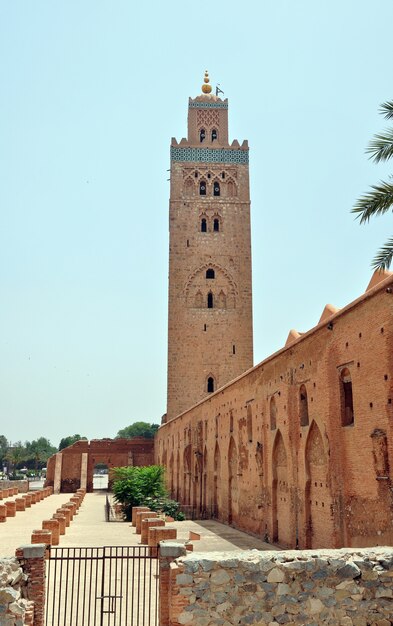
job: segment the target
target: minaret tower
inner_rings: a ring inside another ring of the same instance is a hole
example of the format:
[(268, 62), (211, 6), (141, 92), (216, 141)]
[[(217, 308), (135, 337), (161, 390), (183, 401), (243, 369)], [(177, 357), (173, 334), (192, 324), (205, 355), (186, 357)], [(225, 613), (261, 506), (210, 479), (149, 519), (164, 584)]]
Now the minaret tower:
[(250, 216), (248, 141), (228, 143), (228, 101), (213, 95), (206, 71), (201, 95), (188, 101), (188, 137), (178, 142), (172, 138), (171, 149), (169, 287), (167, 420), (173, 418), (250, 368), (253, 364)]

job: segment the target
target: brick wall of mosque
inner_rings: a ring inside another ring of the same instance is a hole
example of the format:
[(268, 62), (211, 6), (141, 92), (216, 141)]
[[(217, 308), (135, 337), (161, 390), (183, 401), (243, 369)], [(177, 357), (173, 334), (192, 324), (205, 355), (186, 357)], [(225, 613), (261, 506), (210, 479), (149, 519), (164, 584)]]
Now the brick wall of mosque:
[(210, 516), (283, 546), (304, 548), (385, 545), (393, 542), (392, 442), (393, 354), (393, 278), (375, 275), (366, 293), (340, 311), (327, 306), (318, 325), (303, 335), (292, 331), (284, 348), (160, 428), (155, 441), (156, 461), (167, 466), (168, 484), (173, 496), (192, 509), (197, 516)]

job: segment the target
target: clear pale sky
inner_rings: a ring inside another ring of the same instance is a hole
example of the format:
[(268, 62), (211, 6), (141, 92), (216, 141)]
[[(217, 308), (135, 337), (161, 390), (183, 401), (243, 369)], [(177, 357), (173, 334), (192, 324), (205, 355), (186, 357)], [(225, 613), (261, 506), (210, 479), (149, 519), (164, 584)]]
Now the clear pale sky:
[(373, 134), (387, 127), (377, 107), (392, 96), (390, 26), (393, 22), (392, 0), (270, 0), (184, 3), (179, 1), (135, 3), (128, 0), (0, 0), (0, 433), (12, 441), (46, 436), (57, 446), (61, 437), (77, 432), (90, 438), (111, 437), (121, 428), (137, 420), (157, 422), (166, 409), (166, 392), (169, 138), (185, 136), (188, 97), (199, 95), (205, 68), (209, 70), (213, 85), (219, 83), (229, 100), (230, 138), (250, 141), (255, 364), (284, 345), (290, 328), (306, 331), (316, 324), (326, 302), (342, 307), (363, 293), (371, 276), (370, 261), (379, 246), (393, 233), (390, 215), (360, 227), (349, 211), (358, 196), (379, 180), (388, 177), (389, 167), (371, 164), (364, 151)]

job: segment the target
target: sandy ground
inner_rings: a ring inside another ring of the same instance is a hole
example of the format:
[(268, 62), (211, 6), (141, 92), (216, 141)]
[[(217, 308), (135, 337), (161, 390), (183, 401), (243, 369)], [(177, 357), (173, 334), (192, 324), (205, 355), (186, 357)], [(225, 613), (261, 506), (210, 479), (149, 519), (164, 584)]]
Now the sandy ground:
[[(60, 546), (91, 547), (106, 546), (139, 545), (140, 536), (135, 534), (135, 529), (127, 522), (105, 522), (105, 513), (104, 508), (106, 493), (97, 491), (86, 495), (82, 505), (67, 531), (65, 535), (60, 537)], [(178, 540), (188, 540), (190, 530), (201, 535), (201, 541), (194, 541), (194, 551), (203, 552), (241, 550), (248, 549), (271, 550), (272, 546), (256, 538), (215, 521), (188, 521), (181, 522), (174, 522), (169, 525), (176, 527), (178, 531)], [(23, 512), (18, 512), (14, 518), (7, 518), (6, 522), (0, 525), (0, 556), (13, 556), (16, 548), (30, 543), (31, 534), (34, 529), (40, 529), (42, 520), (51, 518), (56, 509), (69, 500), (71, 493), (50, 496)]]

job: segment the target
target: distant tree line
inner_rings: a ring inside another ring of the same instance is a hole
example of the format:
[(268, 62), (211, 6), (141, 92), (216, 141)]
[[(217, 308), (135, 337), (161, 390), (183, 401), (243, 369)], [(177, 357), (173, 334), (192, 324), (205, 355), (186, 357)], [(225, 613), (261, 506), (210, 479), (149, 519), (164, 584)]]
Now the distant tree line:
[(20, 473), (21, 468), (30, 473), (38, 473), (42, 468), (46, 466), (47, 459), (53, 454), (57, 452), (57, 450), (46, 437), (40, 437), (36, 440), (23, 442), (19, 441), (13, 443), (9, 442), (4, 435), (0, 435), (0, 470), (6, 469), (6, 473), (11, 476)]
[(87, 439), (78, 434), (62, 438), (58, 448), (52, 445), (48, 438), (40, 437), (35, 440), (22, 442), (18, 441), (11, 443), (4, 435), (0, 435), (0, 473), (5, 472), (8, 476), (15, 477), (21, 474), (22, 469), (24, 475), (38, 474), (46, 466), (48, 458), (58, 451), (80, 439)]

